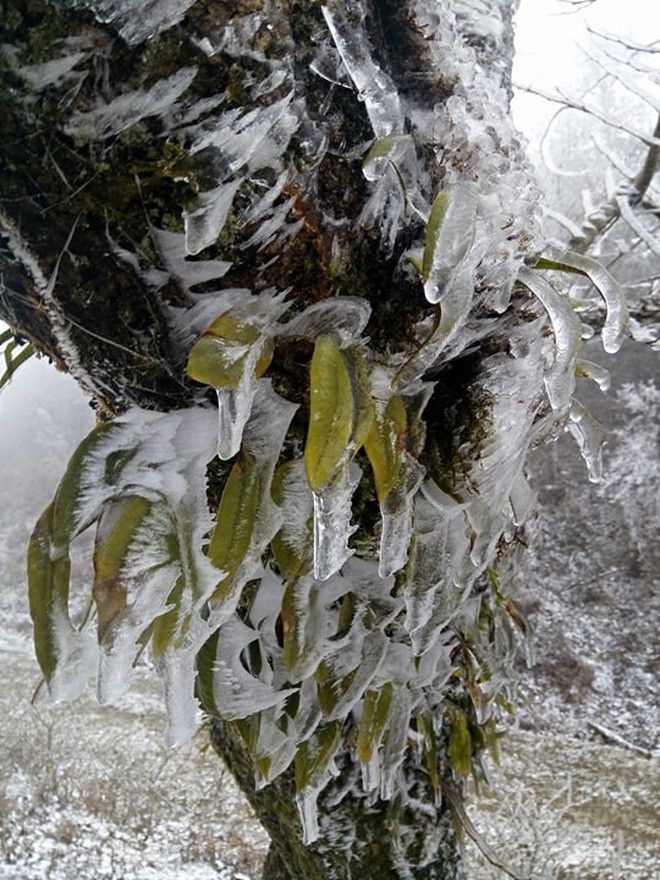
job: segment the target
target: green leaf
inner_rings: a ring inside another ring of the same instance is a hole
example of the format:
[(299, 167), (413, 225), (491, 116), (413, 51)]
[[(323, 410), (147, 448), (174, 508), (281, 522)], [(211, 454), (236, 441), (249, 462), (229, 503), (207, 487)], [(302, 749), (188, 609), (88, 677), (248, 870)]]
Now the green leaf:
[(337, 467), (344, 457), (353, 431), (353, 399), (352, 386), (346, 361), (340, 349), (327, 337), (321, 337), (316, 343), (311, 363), (310, 380), (310, 419), (304, 455), (308, 480), (312, 490), (319, 490), (330, 481)]
[(423, 757), (424, 763), (427, 769), (436, 798), (439, 797), (441, 790), (441, 784), (439, 772), (439, 753), (437, 739), (434, 729), (433, 722), (433, 717), (431, 711), (426, 711), (417, 716), (417, 728), (423, 740)]
[(221, 714), (215, 702), (213, 683), (213, 670), (216, 658), (219, 631), (216, 631), (204, 644), (198, 653), (196, 659), (197, 674), (195, 684), (195, 693), (205, 713), (212, 717), (220, 718)]
[(299, 792), (308, 787), (313, 786), (326, 771), (330, 762), (341, 744), (341, 721), (336, 721), (318, 728), (310, 738), (298, 746), (295, 757), (295, 777), (296, 791)]
[(364, 441), (364, 448), (373, 470), (377, 494), (379, 502), (382, 506), (386, 497), (399, 482), (401, 467), (401, 453), (405, 446), (407, 423), (407, 415), (405, 405), (401, 397), (395, 396), (389, 399), (381, 418), (377, 414), (373, 419), (369, 433)]
[(161, 657), (167, 649), (175, 643), (175, 636), (183, 634), (187, 628), (185, 619), (182, 619), (181, 607), (186, 585), (184, 577), (180, 575), (168, 597), (166, 603), (168, 610), (154, 620), (152, 632), (152, 650), (155, 658)]
[(363, 357), (356, 346), (343, 352), (329, 337), (320, 337), (316, 343), (310, 370), (310, 420), (304, 456), (308, 480), (311, 490), (317, 491), (328, 485), (340, 466), (348, 461), (362, 445), (368, 434), (373, 417), (373, 409), (368, 388), (368, 379)]
[(99, 643), (112, 643), (114, 633), (126, 612), (128, 591), (129, 587), (122, 576), (122, 570), (127, 552), (139, 528), (152, 508), (152, 503), (140, 495), (126, 495), (105, 506), (99, 522), (93, 556), (94, 568), (93, 595), (98, 615), (98, 633)]
[(327, 663), (323, 661), (319, 665), (316, 671), (315, 676), (317, 687), (317, 694), (322, 713), (327, 716), (332, 714), (339, 702), (341, 698), (348, 690), (358, 673), (357, 667), (341, 679), (338, 680)]
[(388, 682), (377, 690), (371, 689), (366, 692), (363, 699), (362, 717), (358, 729), (357, 748), (358, 760), (365, 764), (370, 762), (374, 753), (378, 748), (384, 736), (390, 716), (392, 706), (393, 686), (392, 682)]
[(78, 634), (70, 620), (68, 606), (70, 571), (70, 562), (68, 552), (53, 553), (54, 505), (50, 504), (45, 510), (38, 521), (31, 537), (28, 549), (28, 591), (30, 612), (34, 629), (33, 635), (37, 659), (47, 682), (51, 681), (61, 659), (61, 646), (63, 638), (76, 640)]
[(219, 316), (207, 329), (203, 335), (193, 346), (189, 355), (187, 370), (188, 376), (194, 380), (218, 389), (237, 387), (245, 370), (252, 360), (254, 375), (258, 377), (264, 374), (270, 363), (273, 352), (273, 340), (253, 324), (240, 321), (228, 313)]
[(258, 512), (260, 496), (260, 482), (258, 469), (250, 456), (245, 455), (235, 463), (223, 491), (218, 509), (216, 525), (212, 534), (207, 554), (215, 566), (227, 573), (214, 592), (211, 598), (212, 602), (220, 601), (231, 593), (234, 583), (234, 578), (250, 548)]
[(453, 707), (448, 714), (451, 725), (448, 746), (448, 758), (450, 767), (461, 776), (466, 777), (470, 774), (472, 766), (472, 739), (468, 727), (466, 715), (459, 709)]
[(98, 517), (107, 498), (102, 486), (98, 491), (98, 502), (90, 505), (84, 518), (81, 512), (81, 501), (89, 487), (86, 472), (90, 458), (112, 429), (112, 425), (102, 425), (93, 430), (80, 444), (71, 458), (51, 504), (47, 507), (37, 522), (28, 546), (28, 588), (30, 611), (34, 625), (34, 639), (37, 658), (47, 682), (50, 683), (61, 664), (66, 663), (68, 646), (73, 650), (80, 637), (78, 630), (71, 623), (68, 607), (70, 572), (69, 548), (71, 541)]
[[(54, 508), (53, 517), (53, 540), (56, 548), (66, 547), (74, 537), (90, 525), (100, 515), (103, 504), (111, 494), (102, 492), (103, 480), (103, 472), (90, 474), (84, 473), (92, 464), (93, 456), (99, 446), (118, 429), (114, 424), (102, 424), (93, 429), (79, 445), (70, 460), (64, 475), (58, 486), (52, 503)], [(84, 520), (81, 520), (81, 498), (92, 487), (98, 490), (99, 504), (91, 506)]]
[(430, 276), (433, 266), (441, 229), (450, 204), (450, 197), (447, 192), (441, 191), (434, 200), (429, 216), (428, 222), (426, 228), (424, 250), (422, 261), (422, 280), (425, 284)]

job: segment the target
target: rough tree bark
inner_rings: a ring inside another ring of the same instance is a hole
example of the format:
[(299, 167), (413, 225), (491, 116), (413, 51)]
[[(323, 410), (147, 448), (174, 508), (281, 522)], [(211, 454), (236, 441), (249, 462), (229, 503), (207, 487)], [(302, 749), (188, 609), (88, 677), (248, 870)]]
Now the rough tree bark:
[[(218, 289), (264, 295), (285, 291), (295, 313), (334, 297), (358, 298), (371, 307), (365, 332), (375, 364), (392, 356), (408, 401), (427, 383), (426, 432), (409, 430), (409, 450), (443, 489), (445, 504), (471, 505), (473, 576), (463, 594), (479, 627), (497, 641), (494, 605), (520, 624), (514, 605), (501, 594), (495, 570), (514, 549), (524, 515), (493, 524), (476, 502), (507, 472), (516, 486), (535, 422), (548, 415), (541, 368), (506, 374), (525, 405), (525, 419), (489, 433), (497, 420), (495, 372), (526, 360), (546, 364), (548, 332), (529, 290), (516, 284), (517, 268), (533, 258), (535, 193), (507, 113), (515, 0), (424, 0), (253, 0), (131, 3), (127, 0), (6, 0), (0, 4), (2, 112), (0, 116), (0, 314), (19, 337), (29, 340), (88, 390), (103, 420), (134, 406), (167, 412), (205, 403), (207, 394), (185, 375), (190, 346), (217, 314), (203, 305)], [(360, 789), (352, 716), (343, 719), (343, 742), (319, 801), (321, 837), (305, 846), (301, 839), (292, 766), (258, 792), (241, 722), (213, 717), (211, 735), (272, 837), (265, 878), (458, 878), (463, 874), (454, 826), (466, 768), (458, 744), (462, 732), (475, 767), (485, 741), (475, 695), (491, 673), (476, 675), (469, 641), (451, 621), (455, 608), (444, 621), (453, 676), (442, 700), (424, 691), (435, 734), (424, 734), (423, 711), (409, 722), (407, 755), (398, 769), (407, 795), (393, 794), (388, 801)], [(276, 339), (269, 374), (278, 393), (309, 411), (308, 368), (314, 344), (306, 337), (292, 344)], [(378, 511), (373, 488), (362, 483), (355, 540), (361, 554), (374, 559)], [(209, 504), (214, 511), (228, 475), (222, 462), (209, 469)], [(294, 417), (289, 449), (305, 443), (306, 419)], [(509, 458), (499, 452), (505, 432), (525, 437)], [(210, 716), (223, 713), (199, 684), (199, 695)], [(434, 234), (450, 252), (446, 259), (434, 253)], [(448, 207), (435, 202), (440, 191), (447, 193)]]

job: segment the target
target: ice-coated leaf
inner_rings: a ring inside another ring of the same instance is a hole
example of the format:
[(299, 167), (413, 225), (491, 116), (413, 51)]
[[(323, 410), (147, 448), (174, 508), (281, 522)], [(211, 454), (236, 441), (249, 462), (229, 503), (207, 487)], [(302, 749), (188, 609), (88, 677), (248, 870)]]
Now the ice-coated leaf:
[(207, 554), (215, 566), (228, 574), (218, 585), (211, 596), (212, 603), (221, 604), (230, 597), (235, 599), (246, 580), (258, 566), (265, 549), (282, 525), (282, 514), (271, 498), (271, 485), (275, 464), (279, 456), (289, 424), (297, 407), (275, 394), (269, 380), (262, 380), (258, 386), (251, 416), (245, 427), (242, 452), (231, 471), (222, 493), (215, 527), (212, 533)]
[(371, 313), (371, 307), (366, 300), (355, 297), (338, 296), (309, 305), (303, 312), (278, 328), (278, 336), (298, 336), (316, 340), (320, 337), (337, 335), (341, 339), (359, 339), (367, 324)]
[(405, 628), (412, 634), (415, 653), (422, 654), (429, 648), (436, 632), (447, 625), (461, 603), (465, 592), (465, 587), (473, 568), (469, 558), (470, 538), (462, 505), (446, 494), (430, 479), (422, 485), (423, 492), (417, 495), (415, 500), (413, 537), (409, 554), (406, 583), (404, 589), (406, 608)]
[(287, 586), (281, 606), (281, 615), (283, 634), (283, 658), (289, 680), (295, 683), (303, 681), (314, 673), (321, 661), (329, 655), (342, 649), (346, 644), (346, 638), (340, 639), (336, 637), (336, 615), (329, 612), (326, 606), (327, 601), (322, 587), (310, 578), (303, 578)]
[(396, 394), (388, 400), (381, 415), (377, 410), (364, 443), (365, 451), (372, 467), (379, 502), (382, 506), (390, 492), (399, 482), (403, 449), (405, 449), (407, 426), (408, 420), (404, 400)]
[(306, 478), (304, 460), (300, 458), (283, 464), (275, 471), (272, 487), (272, 496), (274, 501), (282, 511), (283, 521), (282, 527), (271, 542), (271, 548), (280, 571), (286, 580), (293, 581), (310, 572), (313, 566), (313, 497)]
[(37, 522), (28, 546), (28, 589), (37, 658), (53, 699), (65, 699), (77, 696), (84, 686), (91, 670), (82, 668), (83, 657), (89, 659), (89, 640), (72, 625), (68, 605), (70, 572), (69, 549), (72, 540), (92, 523), (100, 514), (105, 502), (114, 492), (114, 487), (108, 486), (104, 478), (106, 474), (106, 459), (102, 452), (105, 444), (121, 434), (121, 429), (114, 425), (103, 425), (94, 429), (79, 445), (71, 458), (53, 499)]
[(216, 388), (218, 403), (218, 456), (225, 461), (232, 458), (240, 449), (244, 429), (250, 417), (259, 377), (268, 369), (273, 352), (272, 326), (287, 307), (283, 302), (284, 294), (275, 295), (269, 290), (257, 297), (250, 298), (218, 316), (191, 349), (188, 362), (188, 376)]
[(341, 744), (341, 722), (335, 722), (320, 726), (310, 738), (298, 746), (295, 759), (296, 802), (303, 829), (303, 842), (308, 845), (318, 838), (319, 833), (316, 804), (318, 794), (332, 775), (331, 763)]
[(343, 351), (328, 337), (319, 337), (316, 343), (310, 369), (310, 413), (308, 433), (304, 453), (307, 477), (311, 489), (316, 492), (329, 484), (337, 471), (362, 445), (371, 425), (372, 411), (365, 373), (362, 363), (356, 353)]
[(103, 505), (112, 492), (103, 485), (112, 482), (115, 473), (107, 473), (108, 479), (104, 479), (110, 461), (119, 465), (134, 453), (134, 449), (125, 451), (123, 457), (106, 458), (103, 454), (106, 441), (110, 442), (121, 433), (121, 429), (115, 424), (102, 424), (93, 429), (76, 449), (58, 486), (53, 501), (52, 540), (55, 549), (67, 548), (72, 539), (91, 524), (99, 515)]
[(362, 472), (350, 460), (366, 440), (373, 417), (373, 406), (362, 352), (356, 345), (342, 351), (328, 336), (317, 339), (310, 372), (310, 419), (304, 455), (307, 477), (314, 496), (314, 572), (317, 579), (325, 580), (338, 570), (351, 553), (346, 544), (350, 535), (351, 499)]
[(217, 525), (213, 532), (208, 551), (208, 556), (216, 567), (227, 572), (226, 577), (221, 581), (212, 597), (212, 601), (219, 601), (227, 597), (235, 585), (235, 576), (249, 551), (257, 518), (260, 498), (259, 472), (254, 461), (250, 456), (244, 455), (234, 464), (222, 494), (217, 516)]
[[(358, 633), (356, 642), (361, 643), (360, 650), (353, 650), (355, 667), (346, 674), (337, 674), (330, 661), (320, 664), (315, 675), (317, 682), (319, 703), (324, 716), (330, 720), (344, 718), (373, 682), (374, 677), (382, 665), (387, 649), (387, 639), (381, 630), (366, 631), (363, 638)], [(350, 648), (344, 649), (342, 656), (337, 658), (344, 672), (346, 666), (354, 665), (348, 661), (351, 653)]]
[(405, 152), (412, 147), (414, 150), (414, 140), (408, 135), (399, 135), (392, 133), (374, 142), (363, 161), (362, 171), (366, 179), (370, 181), (374, 181), (381, 177), (390, 163), (394, 162)]
[(268, 708), (277, 707), (281, 708), (296, 691), (292, 688), (279, 689), (270, 682), (265, 681), (259, 673), (248, 669), (245, 657), (248, 648), (259, 641), (259, 632), (249, 627), (234, 615), (222, 626), (217, 643), (216, 655), (213, 667), (213, 700), (221, 716), (228, 720), (247, 717)]
[(584, 359), (577, 359), (575, 372), (577, 377), (586, 378), (592, 380), (597, 384), (601, 391), (608, 391), (611, 381), (609, 371), (600, 365)]
[(380, 793), (381, 798), (390, 801), (398, 790), (397, 780), (400, 769), (405, 759), (407, 749), (413, 697), (406, 683), (395, 682), (392, 703), (385, 741), (382, 750)]
[(417, 729), (422, 738), (423, 747), (423, 760), (430, 777), (431, 783), (437, 799), (440, 795), (441, 791), (441, 784), (439, 772), (439, 753), (437, 737), (435, 733), (433, 713), (426, 711), (417, 716), (416, 720), (417, 724)]
[(362, 716), (358, 728), (357, 749), (358, 759), (361, 763), (368, 764), (372, 759), (374, 753), (378, 748), (384, 736), (390, 716), (394, 686), (390, 681), (380, 688), (368, 690), (364, 696), (362, 706)]
[(549, 283), (525, 267), (520, 267), (519, 279), (540, 301), (547, 313), (551, 323), (555, 339), (555, 361), (551, 372), (545, 377), (545, 381), (548, 398), (553, 409), (561, 410), (568, 406), (575, 387), (575, 362), (581, 343), (581, 334), (582, 326), (567, 297), (563, 297), (552, 288)]
[(422, 263), (422, 277), (426, 299), (435, 304), (441, 300), (446, 287), (469, 252), (474, 240), (477, 211), (477, 199), (476, 190), (470, 184), (457, 184), (449, 190), (440, 192), (436, 197), (431, 208), (426, 229), (424, 251)]
[(372, 466), (381, 513), (382, 523), (379, 562), (379, 575), (384, 578), (405, 566), (412, 527), (412, 501), (424, 474), (424, 469), (405, 449), (407, 439), (408, 417), (403, 399), (398, 396), (392, 396), (380, 414), (377, 407), (370, 431), (365, 440), (365, 451)]
[(151, 502), (142, 496), (128, 494), (105, 506), (99, 521), (94, 548), (94, 572), (93, 593), (97, 611), (99, 641), (112, 643), (114, 631), (117, 627), (117, 623), (125, 614), (128, 602), (128, 586), (122, 577), (122, 570), (128, 550), (138, 530), (151, 508)]
[(196, 255), (216, 242), (226, 222), (233, 203), (234, 198), (243, 181), (242, 176), (234, 180), (220, 185), (214, 189), (200, 194), (197, 199), (197, 204), (193, 211), (184, 210), (185, 239), (186, 253), (190, 255)]
[(272, 339), (268, 336), (256, 325), (227, 312), (217, 317), (191, 349), (188, 360), (187, 372), (190, 378), (218, 389), (223, 388), (234, 388), (238, 386), (246, 369), (252, 367), (255, 376), (259, 377), (266, 371), (272, 357)]
[(453, 707), (447, 712), (450, 723), (450, 729), (448, 745), (448, 758), (450, 767), (460, 776), (466, 777), (470, 774), (472, 766), (472, 740), (464, 712), (457, 708)]
[(86, 637), (71, 622), (68, 606), (70, 571), (69, 552), (61, 551), (56, 556), (53, 552), (53, 504), (44, 511), (31, 536), (28, 553), (29, 606), (34, 629), (33, 634), (36, 656), (53, 699), (71, 699), (79, 695), (86, 683), (91, 670), (82, 668), (81, 661), (89, 656)]
[(352, 497), (361, 479), (362, 471), (354, 462), (343, 463), (329, 483), (313, 493), (314, 527), (314, 577), (320, 580), (326, 580), (338, 571), (354, 552), (348, 545), (348, 541), (355, 528), (351, 525)]
[(328, 765), (334, 756), (341, 742), (341, 721), (333, 721), (320, 726), (310, 739), (300, 745), (296, 753), (295, 766), (295, 772), (296, 790), (299, 792), (308, 787), (314, 786), (320, 776), (325, 773)]
[(623, 293), (617, 282), (602, 264), (592, 258), (569, 251), (551, 253), (539, 259), (534, 269), (549, 269), (580, 274), (588, 278), (600, 293), (606, 305), (606, 317), (601, 336), (604, 350), (610, 354), (618, 351), (623, 340), (628, 321), (628, 311)]

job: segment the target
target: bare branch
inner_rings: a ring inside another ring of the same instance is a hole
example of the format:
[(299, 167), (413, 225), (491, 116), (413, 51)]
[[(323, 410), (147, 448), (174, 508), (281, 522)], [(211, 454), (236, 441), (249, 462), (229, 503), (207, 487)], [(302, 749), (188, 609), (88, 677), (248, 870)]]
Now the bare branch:
[[(568, 245), (570, 249), (585, 254), (594, 243), (622, 214), (622, 199), (626, 201), (626, 209), (633, 203), (640, 203), (657, 170), (660, 154), (660, 117), (659, 115), (644, 163), (627, 192), (620, 190), (616, 192), (594, 211), (583, 219), (581, 235), (573, 237)], [(634, 229), (636, 220), (631, 210), (626, 210), (626, 220)], [(653, 246), (649, 245), (655, 254), (657, 246), (654, 241)], [(636, 228), (637, 233), (641, 236), (641, 232)], [(649, 244), (645, 237), (645, 243)]]
[(660, 139), (657, 135), (649, 136), (644, 132), (632, 126), (620, 122), (613, 117), (593, 107), (588, 106), (564, 94), (558, 90), (555, 95), (533, 87), (515, 84), (516, 89), (539, 96), (553, 103), (557, 103), (568, 109), (572, 109), (582, 112), (595, 118), (612, 128), (626, 133), (640, 140), (648, 146), (660, 146)]
[(656, 40), (649, 44), (643, 44), (623, 39), (616, 35), (599, 31), (587, 25), (587, 31), (604, 40), (618, 44), (635, 52), (642, 52), (654, 54), (660, 53), (660, 46), (656, 46), (660, 41)]

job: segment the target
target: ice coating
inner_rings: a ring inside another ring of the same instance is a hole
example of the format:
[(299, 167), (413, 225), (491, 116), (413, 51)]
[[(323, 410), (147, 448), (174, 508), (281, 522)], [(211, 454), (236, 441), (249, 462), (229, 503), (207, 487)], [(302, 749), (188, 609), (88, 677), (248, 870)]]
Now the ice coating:
[(555, 363), (545, 380), (548, 396), (553, 409), (563, 410), (569, 405), (575, 386), (575, 366), (576, 358), (581, 342), (581, 323), (567, 298), (561, 296), (546, 281), (531, 270), (524, 267), (520, 270), (519, 278), (521, 282), (529, 287), (545, 308), (551, 321), (555, 338)]
[(131, 0), (84, 0), (65, 0), (66, 5), (77, 7), (83, 6), (88, 9), (92, 9), (98, 20), (112, 23), (117, 26), (124, 40), (130, 45), (136, 45), (170, 27), (182, 19), (189, 7), (193, 5), (194, 0), (148, 0), (144, 3), (137, 4)]
[(341, 568), (354, 551), (348, 546), (348, 541), (355, 528), (351, 526), (352, 498), (361, 476), (361, 470), (354, 462), (344, 464), (330, 484), (313, 493), (314, 515), (314, 574), (317, 579), (325, 580)]
[[(99, 650), (99, 697), (114, 702), (129, 683), (145, 619), (154, 623), (153, 652), (164, 686), (172, 744), (193, 735), (200, 714), (193, 695), (196, 658), (211, 636), (218, 638), (209, 667), (211, 712), (232, 720), (255, 716), (250, 748), (258, 787), (308, 760), (297, 798), (307, 842), (319, 835), (316, 797), (334, 779), (337, 749), (345, 766), (356, 758), (335, 732), (359, 727), (369, 693), (394, 689), (386, 729), (355, 773), (361, 790), (418, 809), (405, 774), (407, 756), (417, 763), (452, 715), (443, 715), (458, 690), (482, 729), (497, 718), (499, 697), (509, 698), (518, 632), (508, 609), (507, 560), (533, 506), (523, 466), (530, 444), (562, 428), (566, 416), (596, 474), (598, 438), (585, 413), (571, 402), (575, 370), (602, 375), (577, 360), (579, 322), (567, 298), (549, 287), (537, 262), (536, 195), (508, 114), (498, 61), (481, 68), (478, 53), (495, 52), (505, 36), (499, 5), (467, 0), (437, 3), (406, 0), (402, 19), (421, 71), (405, 70), (372, 22), (396, 5), (330, 0), (317, 15), (311, 53), (295, 53), (286, 4), (270, 4), (267, 16), (246, 6), (192, 39), (200, 72), (209, 58), (216, 72), (231, 59), (247, 71), (239, 89), (199, 97), (203, 79), (193, 67), (70, 116), (70, 134), (107, 142), (143, 119), (157, 126), (180, 164), (157, 168), (189, 188), (176, 216), (147, 222), (156, 262), (107, 232), (113, 250), (158, 295), (180, 366), (216, 319), (228, 315), (255, 337), (224, 336), (232, 382), (217, 388), (218, 413), (200, 383), (190, 392), (198, 406), (174, 414), (129, 410), (85, 454), (70, 523), (39, 539), (40, 565), (65, 559), (70, 536), (98, 520), (98, 606), (108, 577), (124, 598), (118, 613), (106, 602), (100, 646), (71, 626), (65, 601), (58, 595), (54, 635), (45, 647), (58, 656), (49, 684), (53, 695), (75, 694)], [(311, 349), (328, 339), (348, 364), (347, 438), (325, 481), (309, 485), (302, 456), (309, 420)], [(98, 1), (93, 8), (135, 43), (175, 22), (187, 4), (149, 3), (140, 22), (128, 2)], [(387, 434), (382, 492), (359, 423), (396, 397), (405, 413)], [(608, 312), (602, 339), (608, 351), (618, 346), (626, 316), (608, 277), (572, 259), (602, 290)], [(77, 76), (87, 50), (32, 72), (34, 88)], [(207, 508), (206, 468), (217, 452), (213, 490), (222, 495), (215, 520)], [(215, 535), (220, 548), (215, 565), (208, 553)], [(62, 497), (57, 521), (68, 519)], [(341, 186), (357, 173), (360, 186)]]
[(195, 209), (184, 213), (186, 253), (192, 255), (196, 255), (214, 243), (224, 226), (232, 206), (234, 197), (242, 182), (241, 177), (207, 192), (200, 194), (198, 204)]
[(105, 105), (101, 104), (92, 110), (74, 113), (66, 127), (66, 132), (74, 137), (86, 140), (106, 139), (112, 137), (134, 125), (142, 119), (152, 116), (160, 116), (171, 108), (191, 84), (197, 73), (196, 66), (182, 69), (166, 79), (158, 81), (147, 91), (139, 90), (118, 96)]

